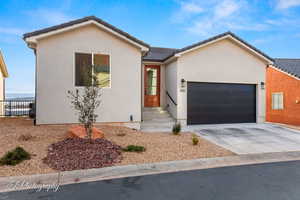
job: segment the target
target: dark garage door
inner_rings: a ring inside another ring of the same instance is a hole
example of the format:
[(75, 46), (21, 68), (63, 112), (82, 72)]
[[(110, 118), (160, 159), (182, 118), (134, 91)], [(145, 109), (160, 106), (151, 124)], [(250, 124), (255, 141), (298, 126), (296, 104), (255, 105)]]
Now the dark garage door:
[(214, 83), (210, 83), (188, 82), (187, 101), (187, 124), (210, 124), (233, 123), (243, 123), (256, 122), (256, 86), (248, 84), (234, 84)]

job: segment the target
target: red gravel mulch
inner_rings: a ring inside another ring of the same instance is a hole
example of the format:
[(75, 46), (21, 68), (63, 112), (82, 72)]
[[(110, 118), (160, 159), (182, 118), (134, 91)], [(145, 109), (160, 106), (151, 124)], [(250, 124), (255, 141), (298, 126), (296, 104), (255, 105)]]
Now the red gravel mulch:
[(79, 138), (69, 138), (62, 141), (53, 144), (49, 146), (48, 151), (47, 157), (43, 159), (44, 163), (50, 167), (56, 170), (65, 171), (81, 169), (85, 169), (106, 167), (111, 166), (121, 161), (122, 159), (121, 152), (122, 154), (122, 148), (119, 146), (105, 139), (96, 139), (92, 140)]

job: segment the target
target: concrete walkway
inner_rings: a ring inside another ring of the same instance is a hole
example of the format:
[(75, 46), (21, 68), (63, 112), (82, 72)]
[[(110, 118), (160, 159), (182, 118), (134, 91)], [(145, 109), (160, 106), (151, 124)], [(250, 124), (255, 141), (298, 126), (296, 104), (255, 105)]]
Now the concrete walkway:
[(262, 124), (241, 124), (209, 125), (201, 125), (189, 126), (188, 129), (190, 131), (195, 132), (200, 136), (235, 153), (240, 154), (264, 153), (275, 152), (300, 151), (300, 131), (288, 128), (276, 124), (264, 123)]
[[(44, 174), (24, 176), (14, 177), (0, 177), (0, 192), (5, 192), (26, 189), (30, 189), (27, 185), (39, 185), (43, 184), (48, 185), (63, 185), (83, 182), (87, 182), (103, 180), (108, 180), (118, 178), (140, 176), (173, 172), (220, 167), (263, 163), (278, 162), (300, 160), (300, 152), (286, 152), (282, 153), (276, 153), (254, 154), (235, 156), (189, 160), (176, 161), (146, 164), (122, 166), (110, 167), (104, 168), (83, 170), (69, 171), (58, 173)], [(10, 187), (16, 183), (27, 183), (22, 187), (16, 187), (18, 188)]]

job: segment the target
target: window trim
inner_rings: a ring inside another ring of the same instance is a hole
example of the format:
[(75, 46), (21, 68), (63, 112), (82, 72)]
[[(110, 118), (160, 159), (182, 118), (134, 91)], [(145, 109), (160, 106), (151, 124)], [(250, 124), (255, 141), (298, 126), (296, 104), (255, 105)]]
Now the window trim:
[[(271, 95), (271, 101), (272, 99), (271, 106), (272, 110), (284, 110), (284, 93), (282, 92), (272, 92)], [(282, 108), (276, 108), (278, 109), (274, 108), (273, 94), (274, 95), (282, 95)]]
[(82, 88), (85, 86), (76, 86), (76, 53), (88, 54), (92, 54), (92, 66), (94, 63), (94, 54), (98, 54), (107, 55), (109, 56), (109, 60), (110, 76), (110, 83), (109, 87), (101, 87), (101, 89), (111, 89), (112, 87), (112, 68), (111, 57), (111, 53), (98, 51), (74, 51), (73, 54), (73, 86), (76, 88)]

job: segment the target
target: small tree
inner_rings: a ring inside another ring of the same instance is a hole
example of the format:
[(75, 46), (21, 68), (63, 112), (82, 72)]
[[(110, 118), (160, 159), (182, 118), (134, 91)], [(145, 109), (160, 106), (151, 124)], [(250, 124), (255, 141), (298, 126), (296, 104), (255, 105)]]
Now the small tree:
[(101, 96), (101, 92), (100, 94), (101, 88), (99, 87), (99, 83), (97, 75), (95, 68), (95, 66), (91, 66), (85, 68), (89, 70), (86, 70), (84, 75), (83, 78), (84, 87), (83, 91), (79, 91), (77, 88), (74, 93), (74, 91), (68, 91), (68, 97), (71, 101), (72, 107), (76, 110), (78, 117), (78, 121), (83, 124), (84, 127), (87, 135), (87, 138), (90, 139), (92, 138), (92, 131), (93, 125), (96, 121), (97, 116), (99, 115), (95, 114), (95, 110), (100, 106), (101, 102), (100, 98)]

